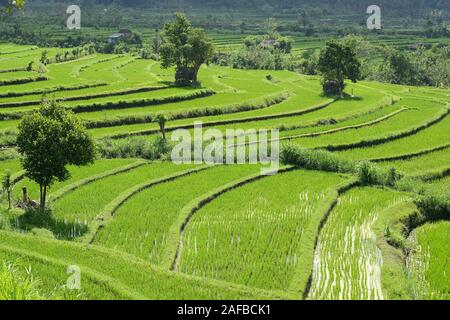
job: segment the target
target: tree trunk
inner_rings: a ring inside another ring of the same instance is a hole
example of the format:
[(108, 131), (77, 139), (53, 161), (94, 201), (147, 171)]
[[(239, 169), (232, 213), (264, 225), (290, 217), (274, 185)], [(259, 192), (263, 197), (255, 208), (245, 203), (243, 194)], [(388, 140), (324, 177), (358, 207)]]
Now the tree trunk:
[(166, 140), (166, 138), (165, 125), (161, 125), (160, 127), (162, 135), (164, 140)]
[(45, 210), (46, 205), (47, 189), (47, 185), (44, 185), (44, 189), (43, 200), (43, 205), (42, 209)]
[(40, 207), (42, 210), (43, 206), (43, 187), (40, 183)]
[(193, 82), (195, 85), (198, 81), (198, 74), (200, 67), (201, 66), (195, 66), (193, 72)]
[(47, 187), (44, 183), (44, 185), (40, 185), (40, 208), (43, 212), (45, 210), (46, 204), (46, 199)]
[(9, 191), (7, 192), (8, 200), (8, 210), (11, 210), (12, 206), (11, 201), (11, 191)]

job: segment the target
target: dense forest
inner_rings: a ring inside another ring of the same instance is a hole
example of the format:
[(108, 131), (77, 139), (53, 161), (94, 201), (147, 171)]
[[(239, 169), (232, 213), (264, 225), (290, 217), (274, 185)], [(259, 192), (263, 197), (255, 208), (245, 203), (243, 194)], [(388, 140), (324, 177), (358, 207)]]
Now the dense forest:
[[(295, 9), (306, 5), (318, 7), (326, 7), (333, 11), (338, 9), (341, 13), (350, 10), (359, 10), (373, 4), (373, 1), (367, 0), (250, 0), (246, 1), (224, 0), (168, 0), (164, 1), (152, 0), (81, 0), (80, 2), (84, 4), (91, 3), (107, 5), (114, 3), (124, 6), (137, 7), (145, 7), (149, 8), (154, 7), (164, 7), (168, 8), (179, 7), (198, 7), (225, 8), (240, 8), (256, 10), (268, 6), (278, 9)], [(422, 9), (450, 9), (450, 4), (447, 0), (378, 0), (377, 4), (389, 10), (399, 10), (410, 13), (418, 12)], [(58, 3), (63, 1), (54, 1)]]
[[(271, 10), (295, 10), (307, 7), (319, 8), (325, 10), (324, 14), (328, 12), (341, 13), (350, 13), (359, 12), (366, 9), (374, 1), (366, 0), (249, 0), (245, 1), (225, 0), (168, 0), (164, 1), (154, 0), (79, 0), (77, 2), (84, 6), (97, 5), (120, 5), (126, 7), (135, 7), (152, 9), (188, 9), (203, 8), (226, 9), (248, 9), (257, 12)], [(446, 0), (380, 0), (376, 3), (390, 14), (395, 14), (416, 16), (424, 13), (424, 11), (436, 9), (441, 10), (450, 10), (450, 2)], [(71, 3), (74, 1), (60, 0), (44, 1), (40, 0), (30, 0), (29, 3), (43, 3), (47, 4), (56, 3)], [(0, 3), (7, 1), (2, 0)]]

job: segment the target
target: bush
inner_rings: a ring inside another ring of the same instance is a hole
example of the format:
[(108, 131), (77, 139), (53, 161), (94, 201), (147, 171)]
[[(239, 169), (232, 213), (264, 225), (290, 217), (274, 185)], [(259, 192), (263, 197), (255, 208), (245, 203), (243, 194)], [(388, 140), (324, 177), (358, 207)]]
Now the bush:
[(394, 187), (401, 176), (395, 168), (386, 169), (378, 166), (377, 165), (367, 161), (362, 161), (357, 166), (357, 172), (360, 182), (365, 185), (378, 185), (389, 186)]
[(325, 81), (323, 84), (323, 92), (327, 95), (340, 95), (343, 91), (345, 88), (345, 84), (338, 82), (340, 81), (334, 80), (328, 80), (330, 81)]
[(160, 136), (158, 136), (153, 140), (147, 137), (130, 137), (125, 139), (117, 140), (107, 139), (100, 141), (98, 148), (103, 158), (141, 158), (149, 160), (164, 160), (169, 159), (171, 153), (172, 147), (169, 143)]
[(298, 166), (306, 169), (327, 171), (330, 172), (351, 173), (355, 172), (355, 164), (348, 160), (339, 157), (330, 152), (323, 150), (319, 150), (303, 149), (293, 144), (289, 144), (284, 146), (281, 152), (281, 161), (285, 164)]
[(398, 231), (399, 230), (394, 230), (389, 227), (388, 226), (385, 230), (384, 236), (385, 236), (387, 242), (392, 246), (399, 249), (404, 249), (405, 247), (406, 240), (403, 234)]
[(434, 190), (428, 192), (424, 195), (422, 195), (416, 198), (415, 202), (417, 206), (420, 210), (424, 220), (427, 222), (433, 221), (444, 220), (450, 220), (450, 198), (443, 193), (439, 193)]
[(397, 182), (401, 177), (395, 168), (387, 169), (382, 168), (373, 163), (367, 161), (361, 162), (353, 161), (342, 158), (328, 151), (324, 150), (304, 149), (294, 144), (289, 144), (284, 146), (281, 152), (281, 161), (287, 165), (292, 165), (307, 169), (343, 173), (356, 174), (359, 178), (360, 183), (364, 185), (372, 185), (395, 186)]

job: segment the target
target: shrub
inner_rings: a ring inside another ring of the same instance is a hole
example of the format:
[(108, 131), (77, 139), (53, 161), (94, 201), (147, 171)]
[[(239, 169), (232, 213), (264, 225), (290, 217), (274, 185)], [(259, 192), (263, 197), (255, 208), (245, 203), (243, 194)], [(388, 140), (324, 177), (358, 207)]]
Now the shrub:
[(284, 146), (281, 152), (281, 161), (285, 164), (298, 166), (306, 169), (345, 173), (353, 173), (355, 170), (355, 165), (350, 161), (339, 157), (330, 152), (323, 150), (319, 150), (303, 149), (293, 144), (289, 144)]
[(420, 210), (423, 218), (426, 222), (442, 220), (450, 220), (450, 198), (443, 193), (440, 193), (435, 190), (431, 191), (431, 190), (423, 195), (418, 196), (415, 200), (416, 205)]
[(366, 161), (362, 161), (357, 166), (357, 172), (360, 182), (365, 185), (378, 185), (389, 186), (394, 187), (401, 176), (394, 167), (388, 169), (382, 168), (373, 163)]
[(358, 169), (358, 173), (359, 181), (364, 184), (368, 185), (375, 184), (378, 179), (378, 174), (374, 166), (369, 162), (363, 162), (359, 164)]
[(293, 165), (307, 169), (343, 173), (356, 174), (359, 178), (360, 183), (364, 185), (372, 185), (395, 186), (401, 177), (395, 168), (387, 169), (382, 168), (373, 163), (367, 161), (361, 162), (353, 161), (342, 158), (328, 151), (324, 150), (304, 149), (294, 144), (286, 144), (281, 151), (281, 161), (287, 165)]
[(99, 142), (98, 148), (102, 156), (106, 158), (141, 158), (151, 160), (164, 160), (169, 158), (172, 148), (171, 144), (166, 141), (162, 136), (158, 136), (153, 140), (147, 137), (141, 137), (131, 137), (124, 139), (118, 140), (106, 139)]

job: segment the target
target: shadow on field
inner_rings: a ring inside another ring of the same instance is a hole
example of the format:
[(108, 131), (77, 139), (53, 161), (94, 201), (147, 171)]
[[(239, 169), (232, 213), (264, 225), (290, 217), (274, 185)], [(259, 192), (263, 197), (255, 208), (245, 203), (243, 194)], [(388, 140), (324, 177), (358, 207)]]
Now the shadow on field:
[(361, 101), (365, 99), (361, 97), (353, 96), (353, 97), (349, 95), (344, 95), (344, 96), (340, 98), (340, 100), (347, 101)]
[(50, 210), (43, 212), (40, 210), (29, 209), (24, 214), (19, 217), (15, 217), (11, 222), (22, 230), (29, 231), (38, 235), (50, 237), (54, 237), (61, 240), (73, 240), (84, 235), (88, 230), (88, 225), (84, 223), (70, 222), (55, 218)]

